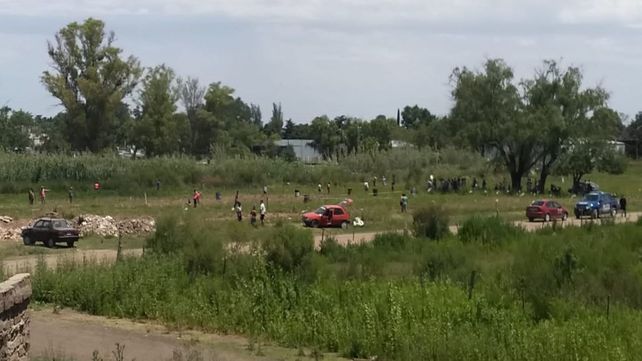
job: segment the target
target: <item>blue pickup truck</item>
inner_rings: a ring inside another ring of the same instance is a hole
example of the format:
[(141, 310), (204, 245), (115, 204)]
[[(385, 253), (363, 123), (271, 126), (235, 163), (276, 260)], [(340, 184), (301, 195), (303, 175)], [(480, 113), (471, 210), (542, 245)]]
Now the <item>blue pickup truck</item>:
[(583, 216), (589, 216), (594, 219), (606, 214), (610, 215), (614, 217), (616, 216), (619, 206), (618, 200), (610, 194), (605, 192), (591, 192), (586, 194), (582, 200), (576, 203), (574, 210), (574, 214), (578, 220)]

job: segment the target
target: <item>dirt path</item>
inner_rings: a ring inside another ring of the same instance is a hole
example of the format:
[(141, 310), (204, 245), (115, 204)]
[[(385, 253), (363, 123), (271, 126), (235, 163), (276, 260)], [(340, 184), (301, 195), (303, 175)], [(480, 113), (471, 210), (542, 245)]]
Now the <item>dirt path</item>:
[(224, 336), (193, 331), (176, 332), (154, 323), (143, 323), (120, 319), (112, 319), (82, 314), (72, 311), (64, 310), (54, 313), (50, 307), (45, 309), (31, 311), (31, 356), (68, 357), (78, 361), (92, 361), (92, 352), (97, 351), (105, 360), (112, 360), (112, 352), (116, 350), (116, 342), (124, 346), (125, 360), (150, 361), (160, 361), (171, 360), (174, 351), (181, 351), (185, 357), (189, 352), (199, 352), (205, 361), (237, 360), (242, 361), (267, 360), (290, 360), (295, 358), (296, 350), (263, 345), (262, 350), (265, 356), (259, 357), (247, 349), (248, 342), (245, 338), (236, 336)]
[[(12, 275), (21, 272), (31, 272), (36, 266), (39, 259), (43, 259), (49, 267), (56, 267), (60, 262), (73, 261), (79, 263), (86, 261), (94, 261), (111, 263), (116, 260), (116, 250), (77, 250), (77, 249), (61, 254), (55, 254), (40, 256), (28, 256), (14, 257), (2, 260), (2, 266), (6, 275)], [(337, 230), (325, 230), (322, 234), (316, 233), (314, 238), (315, 244), (315, 248), (319, 249), (323, 238), (331, 237), (337, 240), (338, 243), (345, 246), (351, 244), (360, 244), (370, 242), (374, 239), (376, 235), (384, 232), (367, 232), (341, 233)], [(546, 227), (550, 227), (552, 223), (539, 222), (515, 221), (515, 225), (523, 228), (527, 231), (535, 231)], [(616, 223), (635, 222), (642, 216), (642, 212), (636, 212), (634, 213), (629, 213), (627, 218), (621, 217), (615, 218)], [(591, 221), (586, 219), (580, 220), (570, 218), (566, 221), (557, 223), (557, 227), (579, 226), (583, 223)], [(140, 249), (130, 249), (122, 251), (125, 255), (140, 256), (144, 250)], [(458, 225), (452, 225), (450, 228), (451, 232), (456, 234), (458, 230)], [(612, 218), (605, 218), (609, 220)]]

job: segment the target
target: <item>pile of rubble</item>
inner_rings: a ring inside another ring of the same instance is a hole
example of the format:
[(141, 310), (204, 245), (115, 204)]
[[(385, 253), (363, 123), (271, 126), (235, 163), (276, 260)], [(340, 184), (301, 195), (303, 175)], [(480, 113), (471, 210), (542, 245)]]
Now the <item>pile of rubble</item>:
[(86, 235), (90, 234), (107, 237), (117, 237), (119, 234), (119, 229), (121, 234), (135, 234), (150, 233), (155, 231), (155, 221), (150, 217), (145, 217), (132, 219), (116, 220), (111, 216), (83, 215), (78, 218), (77, 223), (82, 235)]
[(13, 241), (21, 239), (21, 228), (18, 226), (13, 224), (13, 218), (6, 216), (0, 216), (0, 241), (12, 240)]

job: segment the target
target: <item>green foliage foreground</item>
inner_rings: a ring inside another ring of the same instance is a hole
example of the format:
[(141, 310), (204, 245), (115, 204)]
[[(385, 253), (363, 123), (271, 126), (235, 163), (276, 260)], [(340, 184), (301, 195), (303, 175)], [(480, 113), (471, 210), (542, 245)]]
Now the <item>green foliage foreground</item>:
[[(313, 252), (307, 232), (288, 227), (273, 229), (281, 236), (272, 238), (268, 254), (250, 251), (232, 254), (216, 246), (205, 251), (221, 256), (204, 258), (219, 264), (202, 272), (190, 266), (193, 257), (204, 260), (189, 247), (203, 247), (201, 234), (198, 242), (187, 240), (170, 256), (151, 251), (141, 259), (126, 259), (114, 265), (86, 264), (68, 264), (51, 271), (40, 265), (33, 282), (35, 300), (54, 303), (99, 315), (158, 320), (179, 327), (189, 327), (272, 340), (289, 347), (311, 347), (352, 357), (378, 356), (384, 360), (636, 360), (642, 352), (642, 265), (640, 255), (642, 248), (642, 227), (634, 225), (574, 228), (558, 232), (547, 230), (532, 235), (520, 231), (496, 232), (505, 238), (500, 242), (489, 241), (475, 233), (492, 234), (493, 221), (476, 221), (480, 226), (471, 227), (463, 241), (452, 236), (438, 242), (395, 234), (379, 236), (372, 244), (342, 248), (327, 242), (320, 253)], [(181, 232), (180, 224), (162, 228), (167, 232)], [(293, 259), (307, 260), (303, 262), (282, 261)]]

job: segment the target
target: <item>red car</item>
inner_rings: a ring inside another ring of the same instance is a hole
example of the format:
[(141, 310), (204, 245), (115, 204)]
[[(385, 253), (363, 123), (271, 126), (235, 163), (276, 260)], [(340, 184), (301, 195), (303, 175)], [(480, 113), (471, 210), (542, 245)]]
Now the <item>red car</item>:
[(339, 205), (324, 205), (313, 212), (303, 213), (302, 220), (305, 225), (309, 227), (338, 227), (347, 228), (350, 223), (350, 215), (346, 208)]
[(547, 222), (553, 219), (557, 219), (566, 220), (568, 217), (568, 211), (561, 205), (557, 202), (552, 200), (537, 200), (532, 202), (526, 209), (526, 216), (531, 223), (536, 219), (541, 219)]

